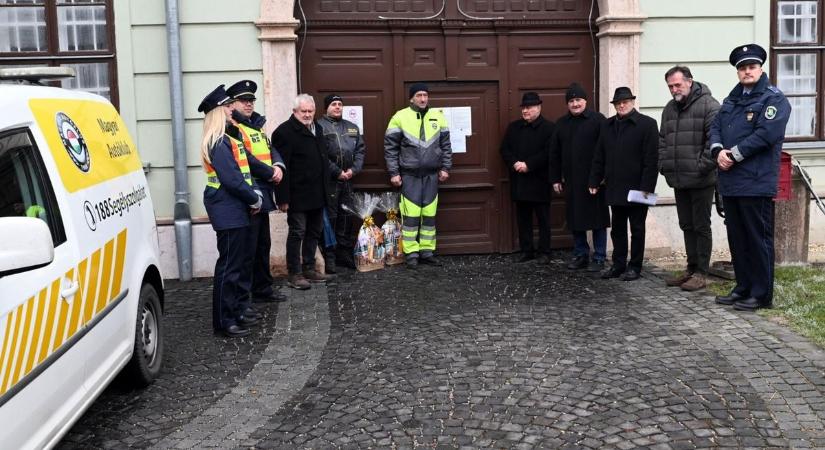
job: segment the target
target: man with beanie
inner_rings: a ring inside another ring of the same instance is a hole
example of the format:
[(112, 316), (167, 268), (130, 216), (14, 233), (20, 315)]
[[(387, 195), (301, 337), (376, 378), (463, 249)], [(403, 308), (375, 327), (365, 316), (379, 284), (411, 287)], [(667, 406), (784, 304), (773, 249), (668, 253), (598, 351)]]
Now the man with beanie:
[[(332, 198), (327, 211), (329, 220), (334, 230), (336, 246), (321, 249), (325, 260), (325, 270), (327, 274), (335, 273), (336, 263), (354, 269), (353, 248), (354, 244), (350, 229), (349, 214), (342, 209), (342, 205), (351, 203), (352, 187), (352, 178), (360, 172), (363, 166), (365, 152), (364, 141), (357, 125), (343, 118), (343, 98), (336, 94), (329, 94), (324, 99), (325, 115), (318, 121), (322, 128), (327, 145), (327, 154), (329, 161), (328, 193)], [(321, 247), (326, 239), (320, 239)]]
[(736, 285), (729, 295), (715, 297), (718, 304), (733, 305), (735, 309), (748, 311), (772, 307), (774, 268), (774, 204), (772, 198), (776, 195), (781, 149), (792, 107), (783, 93), (769, 82), (768, 75), (763, 71), (762, 64), (766, 61), (767, 52), (758, 44), (748, 44), (734, 48), (728, 60), (736, 68), (739, 82), (725, 99), (710, 128), (710, 150), (718, 165), (719, 192), (722, 196), (725, 213), (725, 221), (736, 281)]
[[(285, 166), (279, 152), (271, 146), (270, 142), (263, 129), (267, 119), (255, 111), (257, 84), (250, 80), (242, 80), (229, 87), (226, 92), (233, 100), (232, 120), (240, 131), (247, 151), (264, 164), (271, 165), (274, 172), (274, 184), (280, 183)], [(273, 279), (270, 268), (271, 240), (269, 214), (276, 210), (273, 194), (274, 186), (271, 181), (255, 178), (255, 183), (261, 188), (263, 203), (260, 213), (252, 216), (250, 220), (250, 233), (252, 234), (254, 253), (249, 259), (250, 270), (252, 274), (251, 289), (252, 301), (260, 303), (285, 301), (286, 297), (273, 289)]]
[(541, 115), (542, 100), (536, 92), (525, 92), (520, 105), (521, 118), (510, 123), (505, 133), (500, 149), (502, 157), (509, 170), (511, 191), (511, 198), (515, 203), (521, 256), (518, 262), (526, 262), (535, 259), (535, 251), (533, 239), (533, 215), (537, 218), (539, 229), (539, 240), (538, 244), (539, 262), (543, 264), (549, 264), (551, 231), (549, 217), (550, 204), (552, 197), (547, 170), (549, 159), (548, 145), (554, 129), (554, 124)]
[[(589, 193), (596, 195), (603, 189), (612, 214), (611, 237), (613, 244), (612, 267), (604, 269), (600, 274), (603, 279), (622, 277), (624, 281), (638, 280), (642, 268), (645, 244), (645, 223), (648, 211), (648, 204), (631, 202), (628, 195), (631, 190), (640, 191), (644, 197), (654, 192), (658, 176), (658, 127), (654, 119), (635, 110), (635, 97), (629, 87), (618, 87), (611, 102), (618, 113), (602, 124), (588, 184)], [(630, 259), (628, 262), (628, 223), (631, 231)]]
[(384, 139), (385, 159), (392, 186), (401, 188), (400, 210), (402, 217), (402, 245), (408, 268), (416, 268), (419, 263), (441, 266), (434, 254), (436, 247), (436, 233), (435, 220), (438, 198), (438, 183), (447, 181), (452, 164), (452, 155), (449, 131), (444, 115), (440, 110), (428, 108), (429, 90), (425, 83), (413, 83), (409, 90), (410, 106), (396, 112), (389, 122)]
[[(588, 193), (588, 180), (596, 146), (605, 117), (600, 113), (587, 108), (587, 92), (577, 83), (572, 83), (568, 88), (565, 96), (568, 112), (556, 120), (556, 130), (550, 142), (550, 180), (556, 193), (564, 193), (565, 199), (567, 228), (572, 232), (574, 239), (573, 260), (566, 266), (571, 270), (586, 269), (591, 272), (599, 272), (603, 270), (606, 257), (607, 229), (610, 223), (610, 216), (603, 189), (595, 195)], [(592, 234), (593, 249), (592, 254), (587, 238), (588, 229)]]
[(719, 104), (711, 95), (710, 89), (705, 85), (693, 79), (690, 69), (683, 66), (676, 66), (666, 71), (665, 80), (673, 98), (666, 105), (662, 113), (659, 137), (659, 171), (674, 190), (679, 226), (683, 232), (687, 262), (686, 270), (665, 280), (668, 286), (678, 286), (687, 291), (699, 290), (706, 286), (712, 246), (711, 212), (716, 182), (716, 164), (710, 154), (708, 136), (711, 124), (719, 109)]

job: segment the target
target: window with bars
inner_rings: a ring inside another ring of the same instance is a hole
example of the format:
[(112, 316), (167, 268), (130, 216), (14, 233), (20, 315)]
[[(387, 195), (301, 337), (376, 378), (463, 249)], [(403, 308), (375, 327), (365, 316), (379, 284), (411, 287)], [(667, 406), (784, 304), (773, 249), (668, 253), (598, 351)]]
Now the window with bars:
[(825, 111), (820, 93), (825, 85), (822, 61), (825, 54), (825, 39), (823, 39), (823, 0), (773, 0), (772, 17), (772, 48), (773, 66), (772, 75), (774, 84), (784, 92), (794, 109), (786, 129), (786, 140), (825, 140), (822, 123)]
[(73, 67), (78, 75), (74, 78), (61, 81), (62, 87), (87, 91), (106, 97), (117, 106), (117, 100), (113, 13), (112, 0), (0, 0), (0, 66), (40, 66), (44, 65)]

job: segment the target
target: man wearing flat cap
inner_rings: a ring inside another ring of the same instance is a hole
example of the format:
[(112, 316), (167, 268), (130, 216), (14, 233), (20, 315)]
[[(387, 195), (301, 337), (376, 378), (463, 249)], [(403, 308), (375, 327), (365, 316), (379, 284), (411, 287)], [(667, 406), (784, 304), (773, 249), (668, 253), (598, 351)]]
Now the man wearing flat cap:
[(500, 147), (501, 155), (510, 173), (511, 198), (515, 203), (521, 256), (518, 262), (525, 262), (535, 259), (536, 250), (533, 238), (533, 214), (537, 218), (539, 229), (539, 240), (538, 244), (539, 262), (547, 265), (550, 261), (550, 246), (551, 232), (549, 218), (549, 213), (552, 191), (548, 179), (549, 150), (548, 145), (554, 130), (553, 122), (546, 120), (541, 114), (542, 100), (536, 92), (525, 92), (520, 105), (521, 118), (510, 123), (506, 131)]
[(402, 220), (402, 244), (407, 267), (413, 269), (420, 263), (439, 266), (441, 262), (434, 255), (436, 247), (436, 233), (435, 218), (437, 210), (439, 182), (447, 182), (452, 164), (452, 155), (448, 125), (442, 111), (429, 107), (429, 89), (425, 83), (413, 83), (409, 89), (409, 106), (396, 112), (389, 122), (384, 139), (384, 153), (391, 184), (401, 188), (400, 209)]
[(779, 89), (772, 85), (762, 68), (768, 53), (758, 44), (746, 44), (733, 49), (728, 60), (736, 68), (739, 81), (724, 101), (710, 129), (710, 148), (718, 166), (718, 188), (723, 200), (727, 233), (737, 283), (729, 295), (715, 297), (718, 304), (733, 305), (735, 309), (748, 311), (772, 307), (774, 270), (774, 206), (772, 198), (776, 195), (781, 149), (791, 111), (790, 103)]
[[(617, 113), (602, 124), (589, 180), (589, 192), (594, 195), (604, 188), (607, 203), (612, 209), (611, 239), (613, 243), (612, 266), (601, 271), (602, 279), (621, 277), (625, 282), (639, 279), (643, 261), (645, 244), (645, 223), (648, 211), (647, 204), (629, 201), (629, 190), (641, 191), (644, 196), (654, 192), (658, 176), (658, 127), (654, 119), (635, 110), (635, 97), (629, 87), (618, 87), (611, 102)], [(631, 233), (630, 258), (628, 262), (628, 222)]]
[[(572, 83), (566, 92), (565, 98), (568, 112), (556, 120), (556, 128), (550, 143), (550, 180), (556, 193), (564, 193), (566, 201), (566, 216), (567, 228), (572, 232), (574, 240), (573, 259), (567, 266), (570, 270), (586, 269), (590, 272), (601, 272), (604, 268), (606, 256), (607, 228), (610, 224), (610, 216), (603, 189), (595, 195), (590, 195), (588, 188), (589, 176), (595, 150), (602, 124), (607, 119), (600, 113), (587, 108), (587, 94), (583, 87), (577, 83)], [(587, 231), (591, 230), (593, 247), (592, 252), (587, 238)]]
[[(355, 269), (353, 254), (354, 241), (350, 231), (350, 215), (342, 209), (342, 205), (351, 204), (352, 186), (352, 178), (362, 170), (365, 153), (364, 140), (357, 125), (343, 118), (343, 98), (336, 94), (329, 94), (324, 99), (325, 115), (317, 121), (322, 127), (327, 146), (327, 154), (329, 162), (328, 194), (334, 197), (327, 211), (329, 220), (334, 230), (336, 246), (321, 249), (325, 260), (325, 270), (327, 274), (335, 273), (336, 264)], [(321, 239), (321, 245), (327, 239)]]
[(249, 258), (250, 270), (252, 274), (251, 294), (253, 302), (276, 302), (285, 301), (286, 297), (272, 289), (273, 278), (270, 269), (271, 238), (270, 233), (269, 214), (276, 210), (273, 194), (274, 184), (280, 183), (285, 167), (280, 154), (271, 144), (263, 129), (267, 119), (255, 111), (257, 84), (250, 80), (241, 80), (228, 88), (227, 93), (234, 101), (231, 119), (240, 131), (247, 151), (264, 164), (272, 166), (274, 173), (273, 181), (254, 178), (263, 195), (263, 203), (260, 214), (253, 215), (250, 222), (250, 231), (252, 235), (254, 252)]

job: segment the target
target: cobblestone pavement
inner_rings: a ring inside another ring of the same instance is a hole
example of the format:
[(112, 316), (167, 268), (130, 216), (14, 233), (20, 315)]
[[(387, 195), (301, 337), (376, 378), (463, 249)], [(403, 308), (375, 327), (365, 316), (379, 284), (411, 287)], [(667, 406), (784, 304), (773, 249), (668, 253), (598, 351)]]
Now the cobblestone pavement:
[(445, 258), (444, 268), (423, 267), (414, 273), (399, 266), (376, 272), (345, 274), (327, 287), (299, 293), (290, 290), (291, 302), (266, 308), (266, 324), (250, 337), (239, 341), (212, 337), (209, 322), (209, 285), (203, 282), (170, 284), (167, 323), (167, 366), (160, 380), (142, 392), (116, 386), (109, 388), (63, 441), (63, 448), (139, 447), (178, 448), (650, 448), (825, 448), (825, 354), (802, 338), (755, 315), (718, 307), (709, 296), (666, 287), (653, 269), (637, 281), (599, 280), (591, 274), (566, 271), (560, 261), (548, 266), (512, 264), (506, 256)]

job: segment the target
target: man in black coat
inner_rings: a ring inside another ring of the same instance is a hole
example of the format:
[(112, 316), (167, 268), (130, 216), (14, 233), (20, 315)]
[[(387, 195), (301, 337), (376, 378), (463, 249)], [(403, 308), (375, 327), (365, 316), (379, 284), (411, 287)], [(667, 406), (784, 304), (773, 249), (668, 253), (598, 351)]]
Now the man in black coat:
[(327, 191), (328, 167), (326, 144), (321, 126), (314, 120), (315, 108), (314, 99), (305, 93), (296, 97), (292, 116), (276, 128), (271, 139), (273, 146), (279, 150), (287, 169), (280, 184), (275, 187), (276, 198), (280, 210), (287, 213), (288, 232), (286, 244), (286, 254), (289, 286), (298, 289), (310, 289), (310, 282), (322, 282), (332, 277), (315, 271), (315, 254), (323, 227), (323, 211), (330, 201)]
[[(645, 197), (654, 192), (658, 175), (658, 128), (655, 120), (635, 110), (635, 97), (628, 87), (618, 87), (611, 102), (618, 113), (602, 125), (589, 181), (589, 192), (594, 195), (604, 188), (607, 202), (611, 207), (612, 216), (611, 237), (613, 244), (612, 267), (602, 271), (601, 278), (621, 278), (626, 281), (639, 279), (642, 266), (645, 243), (645, 222), (648, 210), (647, 204), (628, 202), (628, 193), (632, 190), (639, 191)], [(627, 260), (628, 244), (627, 227), (629, 221), (631, 232), (630, 264)]]
[[(592, 196), (588, 190), (589, 176), (602, 123), (606, 120), (601, 113), (587, 109), (587, 93), (579, 84), (574, 83), (569, 86), (565, 96), (567, 104), (568, 112), (557, 120), (555, 130), (550, 145), (550, 180), (556, 193), (564, 193), (566, 201), (566, 214), (567, 226), (574, 236), (574, 258), (568, 265), (568, 269), (575, 270), (587, 268), (589, 272), (599, 272), (603, 270), (606, 257), (607, 226), (611, 223), (608, 208), (603, 190)], [(592, 261), (590, 257), (591, 251), (587, 239), (587, 230), (592, 230), (593, 250)]]
[(533, 214), (535, 213), (539, 226), (539, 236), (538, 251), (541, 255), (540, 262), (546, 264), (550, 262), (550, 236), (549, 210), (552, 194), (548, 178), (549, 149), (548, 144), (554, 130), (554, 124), (541, 116), (541, 99), (536, 92), (527, 92), (523, 96), (521, 104), (521, 118), (511, 123), (507, 129), (501, 145), (501, 153), (510, 173), (511, 197), (516, 205), (520, 249), (523, 254), (518, 262), (526, 262), (536, 258), (533, 242)]

